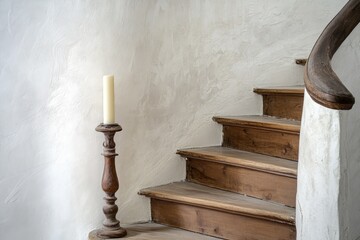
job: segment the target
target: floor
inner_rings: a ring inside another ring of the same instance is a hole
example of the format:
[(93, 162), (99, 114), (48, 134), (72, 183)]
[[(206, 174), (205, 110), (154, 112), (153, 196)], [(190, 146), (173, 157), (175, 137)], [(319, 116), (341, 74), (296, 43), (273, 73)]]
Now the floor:
[[(126, 229), (128, 233), (125, 237), (120, 239), (143, 240), (215, 240), (219, 238), (211, 237), (199, 234), (198, 234), (183, 230), (162, 225), (153, 223), (140, 223), (138, 224), (122, 225), (122, 227)], [(89, 240), (103, 240), (95, 236), (93, 231), (89, 236)]]

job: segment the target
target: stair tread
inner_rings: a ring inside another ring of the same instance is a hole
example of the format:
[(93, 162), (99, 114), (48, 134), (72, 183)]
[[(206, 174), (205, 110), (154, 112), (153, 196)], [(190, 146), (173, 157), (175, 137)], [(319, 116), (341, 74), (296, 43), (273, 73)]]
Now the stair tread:
[(155, 187), (153, 187), (142, 190), (138, 193), (152, 198), (177, 202), (214, 209), (239, 214), (249, 215), (255, 217), (264, 218), (269, 220), (281, 222), (293, 225), (295, 224), (295, 212), (294, 208), (289, 207), (271, 202), (265, 201), (239, 194), (220, 190), (188, 182), (177, 182)]
[[(213, 240), (220, 239), (213, 237), (204, 235), (197, 233), (192, 232), (159, 224), (149, 222), (147, 223), (121, 224), (127, 230), (127, 234), (126, 239), (137, 240), (167, 240), (171, 239), (184, 240)], [(96, 236), (97, 231), (92, 231), (94, 232), (90, 233), (89, 240), (104, 240), (101, 238)]]
[(306, 58), (298, 58), (300, 59), (295, 59), (295, 62), (296, 64), (305, 66), (307, 61), (309, 60)]
[(286, 86), (272, 87), (256, 88), (255, 87), (253, 91), (256, 93), (265, 95), (266, 94), (288, 94), (303, 95), (304, 93), (304, 86), (302, 85), (298, 85), (294, 86)]
[(275, 129), (287, 131), (299, 133), (300, 129), (301, 122), (297, 120), (286, 119), (263, 115), (245, 115), (241, 116), (217, 116), (213, 117), (213, 120), (221, 124), (226, 125), (250, 126), (254, 127)]
[(239, 166), (247, 168), (255, 169), (273, 173), (289, 175), (292, 177), (297, 177), (297, 162), (265, 155), (230, 148), (219, 146), (212, 146), (210, 147), (193, 148), (185, 149), (181, 149), (176, 152), (185, 157), (190, 157), (210, 161), (219, 162), (235, 166)]

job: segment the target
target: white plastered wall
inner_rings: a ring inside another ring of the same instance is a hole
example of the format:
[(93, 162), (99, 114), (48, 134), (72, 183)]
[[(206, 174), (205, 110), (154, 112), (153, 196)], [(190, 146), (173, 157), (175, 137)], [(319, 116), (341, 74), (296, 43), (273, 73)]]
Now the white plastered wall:
[(314, 102), (306, 92), (304, 102), (300, 139), (300, 144), (298, 170), (298, 178), (296, 214), (297, 240), (332, 240), (339, 239), (339, 233), (340, 229), (339, 222), (339, 210), (338, 206), (340, 171), (340, 116), (339, 111), (331, 110), (321, 106)]
[(261, 112), (261, 98), (252, 92), (253, 87), (298, 84), (302, 82), (302, 67), (293, 64), (295, 57), (306, 57), (320, 32), (345, 2), (336, 0), (301, 1), (237, 0), (216, 1), (196, 0), (173, 1), (95, 0), (82, 1), (2, 0), (0, 4), (0, 230), (1, 239), (59, 239), (64, 240), (85, 239), (88, 232), (102, 223), (102, 193), (100, 183), (102, 169), (101, 144), (103, 136), (93, 130), (102, 119), (102, 75), (113, 73), (116, 79), (116, 117), (124, 130), (116, 136), (118, 159), (117, 168), (121, 187), (118, 193), (119, 217), (122, 222), (146, 221), (150, 218), (149, 201), (137, 195), (138, 189), (184, 179), (185, 162), (175, 155), (176, 148), (217, 144), (221, 142), (221, 128), (210, 120), (213, 115), (255, 114)]
[(334, 57), (332, 63), (334, 70), (347, 87), (355, 97), (355, 104), (350, 111), (341, 111), (340, 119), (341, 125), (341, 159), (342, 169), (341, 174), (339, 203), (340, 219), (340, 223), (343, 233), (341, 239), (360, 240), (360, 230), (359, 226), (360, 220), (360, 26), (358, 25), (344, 42)]

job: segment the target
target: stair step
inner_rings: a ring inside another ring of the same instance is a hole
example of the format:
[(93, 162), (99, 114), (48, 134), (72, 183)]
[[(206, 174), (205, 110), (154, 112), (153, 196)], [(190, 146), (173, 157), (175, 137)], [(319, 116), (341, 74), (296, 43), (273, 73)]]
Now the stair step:
[(269, 200), (284, 204), (293, 207), (295, 206), (297, 166), (297, 162), (282, 159), (254, 153), (218, 146), (212, 147), (196, 148), (179, 150), (176, 152), (187, 159), (187, 180), (196, 183), (229, 191), (240, 193), (257, 198)]
[(305, 66), (307, 61), (309, 60), (306, 58), (302, 58), (304, 59), (295, 59), (295, 62), (296, 64)]
[(304, 94), (304, 86), (302, 85), (298, 85), (294, 86), (286, 86), (270, 87), (258, 88), (254, 88), (254, 92), (260, 94), (275, 94), (294, 95), (298, 95), (303, 96)]
[(301, 120), (302, 114), (304, 95), (304, 86), (294, 86), (290, 87), (286, 87), (266, 88), (255, 88), (253, 92), (263, 95), (263, 114), (266, 115), (290, 119)]
[(152, 215), (153, 221), (164, 224), (206, 234), (211, 236), (229, 239), (260, 239), (264, 240), (277, 239), (295, 239), (296, 235), (295, 230), (295, 209), (270, 202), (257, 199), (238, 194), (220, 190), (188, 182), (178, 182), (156, 187), (141, 190), (139, 194), (152, 198), (151, 203)]
[(223, 142), (222, 146), (252, 152), (293, 160), (297, 161), (298, 157), (299, 136), (300, 130), (300, 121), (294, 120), (281, 119), (273, 117), (265, 116), (250, 115), (250, 116), (218, 117), (213, 118), (215, 121), (223, 125)]
[(221, 124), (231, 126), (229, 125), (236, 126), (247, 126), (252, 127), (265, 128), (277, 130), (289, 132), (300, 133), (300, 121), (292, 120), (285, 119), (272, 117), (261, 115), (245, 115), (243, 116), (226, 116), (222, 117), (220, 116), (216, 116), (212, 119)]
[(178, 150), (176, 153), (188, 158), (199, 159), (215, 162), (252, 169), (291, 177), (296, 178), (297, 174), (297, 162), (285, 160), (280, 158), (273, 157), (255, 153), (239, 150), (224, 147), (220, 146), (210, 146), (212, 147), (191, 148)]
[[(127, 230), (127, 234), (125, 239), (136, 240), (216, 240), (220, 238), (216, 238), (178, 229), (167, 226), (149, 222), (149, 223), (124, 224), (121, 225)], [(95, 230), (89, 234), (89, 240), (104, 240), (101, 238), (96, 235), (97, 231)]]

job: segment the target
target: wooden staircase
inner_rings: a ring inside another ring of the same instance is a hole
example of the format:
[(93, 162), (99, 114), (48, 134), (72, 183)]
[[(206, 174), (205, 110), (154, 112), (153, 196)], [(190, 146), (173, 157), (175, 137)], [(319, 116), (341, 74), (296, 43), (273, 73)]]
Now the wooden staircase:
[(295, 219), (295, 210), (297, 167), (300, 125), (304, 92), (304, 88), (300, 86), (294, 87), (258, 88), (253, 91), (263, 96), (263, 116), (214, 117), (213, 120), (223, 125), (223, 144), (219, 146), (178, 150), (179, 154), (187, 159), (186, 181), (173, 183), (141, 190), (139, 194), (144, 195), (151, 198), (151, 205), (152, 221), (224, 239), (269, 240), (290, 240), (296, 238)]

